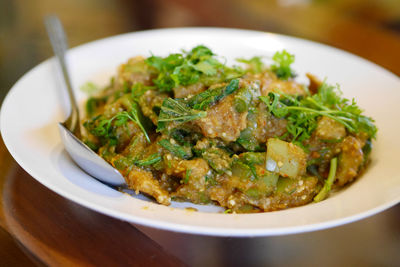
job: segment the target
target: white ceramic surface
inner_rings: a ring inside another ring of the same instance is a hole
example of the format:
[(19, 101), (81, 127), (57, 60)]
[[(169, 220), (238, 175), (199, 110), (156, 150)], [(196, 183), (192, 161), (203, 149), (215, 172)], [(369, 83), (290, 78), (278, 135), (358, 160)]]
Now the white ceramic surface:
[[(10, 91), (3, 103), (0, 119), (1, 134), (7, 147), (14, 158), (33, 177), (50, 189), (67, 198), (93, 210), (137, 224), (181, 232), (225, 236), (260, 236), (296, 233), (332, 227), (367, 217), (400, 202), (400, 176), (399, 172), (400, 132), (399, 118), (400, 80), (397, 76), (374, 64), (351, 54), (334, 48), (308, 41), (270, 33), (229, 29), (207, 28), (184, 28), (147, 31), (121, 35), (89, 43), (70, 50), (68, 56), (73, 86), (77, 88), (89, 80), (105, 83), (119, 64), (136, 55), (149, 56), (151, 52), (157, 55), (164, 55), (201, 44), (209, 46), (214, 52), (226, 58), (229, 64), (235, 63), (234, 59), (240, 57), (266, 56), (266, 61), (276, 51), (285, 48), (296, 56), (294, 67), (301, 81), (306, 81), (304, 74), (310, 72), (322, 78), (327, 77), (329, 83), (339, 83), (346, 97), (354, 97), (367, 114), (375, 119), (379, 130), (372, 155), (372, 162), (365, 174), (351, 185), (333, 195), (323, 202), (277, 212), (254, 214), (223, 214), (216, 208), (211, 206), (200, 207), (197, 213), (182, 208), (194, 205), (187, 203), (176, 203), (169, 207), (156, 204), (140, 196), (132, 197), (114, 190), (87, 175), (74, 164), (63, 149), (56, 123), (65, 119), (65, 104), (54, 60), (48, 60), (38, 65), (19, 80)], [(78, 98), (82, 102), (86, 95), (76, 89)]]

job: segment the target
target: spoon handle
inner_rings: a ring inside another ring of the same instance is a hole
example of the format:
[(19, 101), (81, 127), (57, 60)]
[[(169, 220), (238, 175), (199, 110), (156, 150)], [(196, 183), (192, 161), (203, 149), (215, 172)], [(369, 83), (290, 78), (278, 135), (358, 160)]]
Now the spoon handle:
[(68, 48), (67, 39), (65, 34), (61, 23), (58, 17), (54, 15), (46, 16), (44, 21), (51, 44), (55, 55), (61, 67), (67, 90), (71, 107), (71, 112), (67, 120), (63, 123), (67, 129), (71, 131), (76, 137), (80, 138), (81, 136), (78, 107), (75, 98), (69, 76), (68, 70), (66, 65), (65, 56), (66, 52)]

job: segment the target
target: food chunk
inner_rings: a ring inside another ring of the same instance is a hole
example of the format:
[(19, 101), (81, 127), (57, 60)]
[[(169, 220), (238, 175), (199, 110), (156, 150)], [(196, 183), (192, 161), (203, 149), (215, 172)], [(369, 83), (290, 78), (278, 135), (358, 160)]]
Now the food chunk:
[(118, 74), (115, 81), (115, 85), (117, 88), (125, 85), (126, 84), (131, 85), (135, 83), (141, 83), (145, 85), (151, 85), (154, 74), (150, 70), (149, 66), (145, 62), (145, 58), (141, 56), (137, 56), (129, 59), (126, 63), (121, 65), (118, 69)]
[(267, 143), (266, 166), (267, 170), (278, 173), (283, 177), (298, 178), (305, 173), (306, 169), (306, 158), (307, 156), (303, 149), (296, 145), (292, 143), (286, 142), (279, 139), (274, 138), (270, 138)]
[(139, 104), (143, 113), (143, 115), (149, 117), (153, 123), (153, 124), (157, 125), (158, 118), (158, 114), (161, 106), (162, 106), (163, 102), (169, 96), (165, 93), (161, 93), (155, 90), (147, 90), (140, 98)]
[(161, 188), (160, 184), (153, 176), (151, 172), (144, 170), (133, 165), (131, 170), (128, 175), (126, 180), (129, 187), (135, 190), (137, 194), (140, 192), (142, 192), (154, 197), (158, 203), (166, 205), (170, 205), (170, 198), (168, 192)]
[(269, 92), (282, 92), (289, 95), (305, 95), (306, 93), (306, 89), (305, 91), (304, 86), (294, 81), (292, 81), (276, 80), (272, 82), (262, 91), (262, 95), (268, 95)]
[(337, 140), (341, 139), (346, 136), (346, 131), (344, 125), (328, 117), (324, 116), (322, 116), (320, 120), (318, 122), (316, 130), (316, 134), (317, 138), (324, 140)]
[(363, 157), (362, 144), (356, 137), (351, 136), (347, 136), (342, 142), (341, 147), (342, 152), (339, 157), (338, 168), (337, 177), (336, 175), (337, 181), (337, 185), (341, 186), (353, 180), (357, 175), (360, 167), (363, 161)]
[(207, 110), (207, 115), (203, 118), (199, 119), (194, 122), (200, 128), (202, 133), (205, 137), (212, 138), (220, 138), (225, 141), (235, 141), (239, 136), (241, 131), (246, 128), (246, 122), (247, 112), (238, 112), (234, 107), (234, 95), (229, 95), (222, 100), (218, 103)]
[(206, 89), (205, 85), (201, 83), (196, 83), (191, 85), (185, 86), (180, 86), (173, 88), (175, 98), (183, 98), (191, 96), (198, 94), (202, 92)]
[(306, 75), (309, 80), (309, 89), (312, 94), (314, 94), (318, 92), (318, 90), (323, 83), (319, 78), (314, 75), (310, 73), (306, 73)]
[(210, 169), (207, 163), (204, 159), (198, 158), (191, 160), (182, 160), (170, 159), (166, 158), (169, 166), (166, 169), (166, 173), (170, 175), (178, 176), (181, 180), (181, 185), (177, 189), (172, 195), (173, 197), (191, 201), (195, 203), (203, 203), (207, 202), (207, 198), (205, 196), (206, 184), (206, 180), (205, 178)]

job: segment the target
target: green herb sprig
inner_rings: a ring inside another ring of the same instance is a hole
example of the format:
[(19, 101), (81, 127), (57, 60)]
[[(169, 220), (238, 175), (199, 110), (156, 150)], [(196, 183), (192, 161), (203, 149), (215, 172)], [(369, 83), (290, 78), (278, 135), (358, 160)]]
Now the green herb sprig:
[(91, 133), (96, 136), (105, 138), (106, 139), (111, 139), (114, 137), (112, 132), (113, 126), (119, 127), (127, 123), (128, 120), (130, 120), (137, 124), (145, 136), (146, 140), (149, 142), (151, 142), (149, 137), (146, 131), (139, 118), (138, 110), (139, 108), (137, 103), (133, 101), (132, 105), (132, 109), (129, 111), (123, 111), (118, 113), (112, 117), (108, 119), (102, 116), (98, 116), (89, 121), (85, 122), (84, 125), (89, 131)]
[(217, 60), (216, 55), (208, 48), (202, 45), (194, 47), (190, 52), (183, 51), (183, 53), (179, 53), (171, 54), (165, 58), (154, 55), (146, 59), (146, 63), (157, 71), (157, 78), (152, 81), (159, 90), (168, 92), (180, 85), (187, 86), (199, 82), (201, 78), (214, 77), (218, 78), (218, 83), (232, 78), (241, 76), (243, 73), (242, 69), (228, 67), (223, 63)]
[(319, 117), (324, 116), (328, 117), (344, 125), (347, 130), (352, 133), (356, 133), (363, 132), (367, 133), (370, 138), (376, 138), (377, 129), (372, 118), (362, 115), (362, 110), (359, 108), (354, 100), (350, 101), (346, 98), (342, 98), (340, 89), (336, 87), (328, 85), (325, 82), (319, 89), (317, 94), (301, 98), (297, 98), (293, 96), (282, 93), (271, 92), (268, 96), (261, 96), (260, 99), (267, 105), (268, 111), (278, 118), (284, 118), (288, 120), (287, 128), (288, 134), (290, 134), (293, 142), (297, 142), (301, 143), (311, 137), (312, 132), (316, 129)]
[(247, 64), (248, 68), (248, 72), (249, 71), (252, 73), (260, 73), (263, 71), (265, 67), (261, 59), (261, 57), (256, 56), (249, 59), (241, 58), (236, 59), (238, 62)]
[(279, 78), (283, 80), (287, 80), (290, 78), (295, 77), (295, 72), (292, 70), (291, 65), (295, 61), (295, 57), (294, 55), (289, 53), (285, 50), (283, 50), (275, 53), (272, 58), (275, 63), (271, 65), (271, 70), (276, 73), (276, 74)]

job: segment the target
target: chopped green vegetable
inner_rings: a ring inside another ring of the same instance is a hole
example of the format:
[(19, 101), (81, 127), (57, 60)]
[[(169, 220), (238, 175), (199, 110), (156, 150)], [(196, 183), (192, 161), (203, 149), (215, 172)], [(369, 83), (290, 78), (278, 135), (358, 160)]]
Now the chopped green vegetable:
[(258, 179), (259, 177), (258, 173), (257, 173), (255, 165), (264, 165), (265, 159), (265, 153), (247, 152), (241, 154), (239, 158), (235, 160), (234, 161), (232, 165), (232, 174), (242, 179), (252, 179), (250, 180)]
[(243, 87), (241, 88), (240, 88), (235, 96), (234, 103), (234, 107), (236, 111), (241, 113), (247, 111), (248, 111), (251, 100), (252, 102), (252, 97), (253, 97), (252, 93), (248, 87)]
[(87, 101), (85, 107), (86, 111), (86, 115), (89, 117), (93, 116), (96, 112), (99, 107), (105, 104), (107, 97), (90, 97)]
[(215, 170), (219, 174), (223, 173), (227, 173), (230, 169), (231, 163), (232, 161), (229, 155), (226, 151), (221, 148), (217, 148), (213, 147), (208, 149), (201, 154), (202, 158), (203, 158), (207, 161), (211, 168)]
[(228, 85), (224, 87), (221, 87), (207, 90), (194, 96), (188, 101), (188, 105), (194, 109), (199, 110), (205, 110), (210, 106), (217, 102), (226, 96), (230, 95), (231, 94), (237, 90), (239, 86), (239, 79), (232, 79)]
[(298, 178), (306, 172), (306, 162), (307, 156), (303, 149), (296, 145), (276, 138), (270, 138), (267, 142), (266, 165), (266, 169), (272, 172), (279, 173), (281, 176), (293, 178)]
[(160, 132), (166, 128), (166, 124), (170, 122), (174, 122), (179, 124), (200, 118), (206, 116), (206, 112), (202, 111), (199, 111), (189, 108), (183, 101), (170, 98), (168, 98), (163, 101), (158, 119), (157, 131)]
[(159, 153), (155, 153), (144, 159), (140, 160), (136, 160), (134, 163), (135, 165), (140, 166), (147, 166), (155, 164), (161, 161), (162, 159), (162, 158)]
[(328, 195), (331, 189), (331, 187), (335, 179), (337, 166), (337, 159), (335, 156), (330, 162), (330, 168), (328, 176), (323, 187), (319, 193), (314, 197), (314, 201), (317, 202), (319, 202), (325, 199)]
[(192, 171), (191, 169), (187, 169), (185, 175), (184, 180), (183, 178), (183, 183), (187, 184), (189, 181), (190, 176)]
[(169, 140), (165, 139), (163, 139), (159, 141), (158, 144), (163, 147), (174, 155), (180, 158), (184, 159), (188, 159), (192, 157), (193, 155), (190, 147), (186, 146), (181, 146), (176, 144), (172, 144)]

